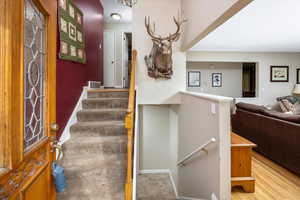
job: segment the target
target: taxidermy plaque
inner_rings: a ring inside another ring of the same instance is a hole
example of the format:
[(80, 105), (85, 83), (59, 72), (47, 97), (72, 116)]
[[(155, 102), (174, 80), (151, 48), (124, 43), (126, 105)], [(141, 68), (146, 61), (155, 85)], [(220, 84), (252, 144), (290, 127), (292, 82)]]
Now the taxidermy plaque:
[(174, 16), (174, 21), (177, 27), (177, 31), (174, 33), (166, 37), (156, 36), (155, 33), (155, 24), (154, 22), (152, 27), (150, 24), (150, 17), (145, 17), (145, 24), (147, 31), (151, 38), (153, 43), (153, 46), (150, 54), (146, 56), (145, 55), (145, 60), (148, 70), (148, 75), (153, 78), (158, 79), (160, 78), (165, 79), (171, 79), (173, 72), (172, 50), (172, 46), (173, 42), (175, 42), (179, 40), (183, 23), (187, 21), (182, 19), (179, 14), (179, 16), (177, 20)]

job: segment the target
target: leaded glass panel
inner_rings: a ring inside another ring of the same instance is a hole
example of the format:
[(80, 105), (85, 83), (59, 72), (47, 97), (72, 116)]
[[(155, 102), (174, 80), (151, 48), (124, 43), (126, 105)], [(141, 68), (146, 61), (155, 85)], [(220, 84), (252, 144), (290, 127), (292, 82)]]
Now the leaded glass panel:
[(24, 91), (24, 105), (25, 111), (24, 118), (25, 116), (24, 124), (24, 147), (26, 151), (28, 149), (45, 137), (44, 122), (44, 99), (45, 95), (44, 92), (45, 70), (44, 72), (45, 64), (45, 18), (44, 16), (35, 5), (32, 0), (25, 0), (24, 35), (24, 64), (25, 68), (24, 73)]

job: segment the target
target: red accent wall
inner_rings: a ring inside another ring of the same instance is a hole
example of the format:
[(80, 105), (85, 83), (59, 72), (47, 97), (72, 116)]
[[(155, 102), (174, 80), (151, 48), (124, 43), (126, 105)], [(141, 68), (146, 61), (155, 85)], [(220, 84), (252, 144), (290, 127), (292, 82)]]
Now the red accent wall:
[(58, 37), (57, 56), (57, 122), (60, 126), (60, 130), (58, 134), (58, 138), (61, 135), (73, 111), (81, 94), (83, 87), (87, 85), (87, 81), (103, 81), (103, 49), (99, 49), (100, 43), (103, 47), (103, 8), (99, 0), (73, 0), (76, 6), (81, 9), (84, 15), (84, 26), (86, 50), (86, 63), (82, 64), (70, 61), (60, 60), (58, 56), (60, 46)]

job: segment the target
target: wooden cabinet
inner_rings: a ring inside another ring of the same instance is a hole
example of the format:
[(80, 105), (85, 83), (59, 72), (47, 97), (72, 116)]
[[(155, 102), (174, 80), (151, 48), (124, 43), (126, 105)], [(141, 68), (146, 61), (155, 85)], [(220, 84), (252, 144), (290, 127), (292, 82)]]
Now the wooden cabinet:
[(231, 174), (232, 178), (231, 181), (232, 187), (237, 186), (242, 186), (245, 192), (254, 192), (255, 190), (255, 180), (253, 176), (252, 178), (252, 148), (257, 146), (255, 144), (240, 136), (232, 132), (231, 137)]

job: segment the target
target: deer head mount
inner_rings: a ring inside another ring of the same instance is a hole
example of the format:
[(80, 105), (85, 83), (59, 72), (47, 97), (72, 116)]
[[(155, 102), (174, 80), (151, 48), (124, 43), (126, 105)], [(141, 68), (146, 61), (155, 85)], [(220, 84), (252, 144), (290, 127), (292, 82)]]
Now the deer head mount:
[(150, 17), (145, 17), (145, 24), (147, 31), (151, 38), (153, 43), (153, 46), (150, 55), (146, 56), (145, 55), (145, 60), (148, 70), (148, 75), (153, 78), (158, 79), (158, 78), (169, 79), (173, 76), (172, 46), (173, 42), (175, 42), (179, 40), (181, 33), (182, 24), (187, 21), (182, 19), (180, 13), (177, 20), (174, 16), (173, 18), (177, 28), (176, 32), (166, 37), (156, 36), (155, 33), (155, 22), (151, 28), (150, 21)]

